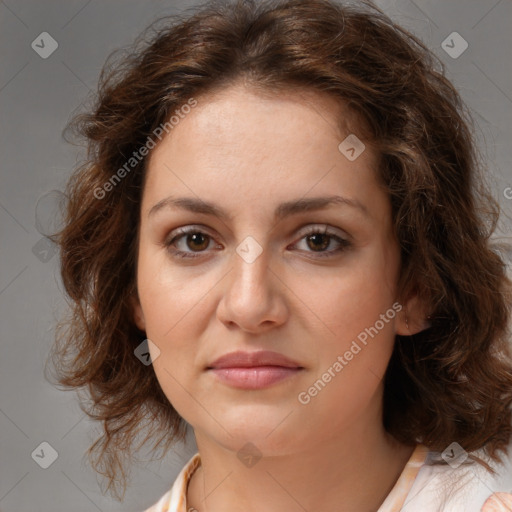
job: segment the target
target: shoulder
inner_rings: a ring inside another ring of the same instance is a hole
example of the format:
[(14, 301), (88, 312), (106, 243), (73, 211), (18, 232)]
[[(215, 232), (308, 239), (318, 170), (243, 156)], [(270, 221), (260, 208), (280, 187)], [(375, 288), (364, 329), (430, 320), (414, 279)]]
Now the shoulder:
[(503, 455), (503, 464), (492, 462), (484, 453), (482, 449), (472, 454), (487, 462), (495, 471), (494, 475), (480, 464), (468, 458), (459, 465), (455, 464), (451, 465), (444, 461), (441, 453), (435, 452), (429, 452), (427, 458), (419, 471), (402, 508), (403, 512), (441, 512), (445, 511), (456, 512), (496, 512), (501, 511), (512, 512), (512, 454), (510, 450), (508, 457)]
[(512, 511), (512, 494), (508, 493), (494, 493), (487, 499), (482, 508), (480, 512), (508, 512)]
[(158, 502), (153, 505), (149, 508), (144, 511), (145, 512), (169, 512), (169, 507), (172, 489), (171, 489), (160, 498)]

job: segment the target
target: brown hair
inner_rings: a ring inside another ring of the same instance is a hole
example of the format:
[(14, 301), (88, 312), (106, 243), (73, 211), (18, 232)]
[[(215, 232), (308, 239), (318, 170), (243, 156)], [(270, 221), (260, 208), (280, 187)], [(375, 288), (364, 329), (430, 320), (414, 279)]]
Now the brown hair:
[(117, 485), (126, 486), (125, 463), (130, 461), (135, 438), (146, 428), (141, 445), (150, 439), (166, 453), (173, 442), (184, 437), (186, 424), (166, 398), (151, 366), (144, 366), (134, 355), (134, 349), (146, 338), (133, 322), (130, 298), (135, 294), (139, 212), (147, 158), (142, 159), (99, 199), (96, 194), (173, 113), (191, 98), (242, 79), (263, 91), (279, 93), (289, 88), (303, 87), (328, 94), (349, 106), (369, 132), (365, 135), (380, 158), (378, 172), (391, 200), (394, 226), (401, 249), (402, 267), (398, 285), (402, 302), (416, 293), (430, 306), (431, 327), (413, 336), (397, 336), (385, 380), (383, 425), (396, 439), (408, 444), (419, 442), (440, 452), (455, 440), (468, 452), (482, 448), (498, 462), (511, 436), (512, 371), (508, 325), (512, 293), (504, 262), (489, 244), (497, 223), (500, 208), (485, 187), (470, 118), (455, 88), (445, 77), (442, 64), (417, 38), (398, 26), (373, 5), (362, 1), (357, 8), (327, 0), (241, 1), (207, 3), (186, 16), (160, 19), (149, 42), (141, 38), (127, 55), (103, 68), (94, 107), (87, 113), (76, 116), (70, 126), (88, 141), (88, 160), (75, 171), (67, 186), (68, 201), (64, 229), (53, 238), (61, 247), (61, 274), (72, 308), (68, 319), (59, 324), (52, 357), (61, 386), (86, 389), (93, 402), (83, 409), (93, 418), (103, 422), (104, 433), (89, 450), (95, 469), (108, 478), (108, 489), (118, 496)]

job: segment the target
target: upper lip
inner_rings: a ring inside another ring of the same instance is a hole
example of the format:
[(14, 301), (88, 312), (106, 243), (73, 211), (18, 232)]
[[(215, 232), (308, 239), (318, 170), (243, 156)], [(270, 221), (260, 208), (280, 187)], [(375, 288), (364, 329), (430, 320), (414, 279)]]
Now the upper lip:
[(251, 352), (237, 351), (223, 355), (217, 359), (207, 367), (208, 369), (215, 368), (227, 368), (240, 367), (245, 368), (263, 366), (275, 366), (295, 368), (302, 368), (299, 364), (280, 353), (269, 351), (261, 351)]

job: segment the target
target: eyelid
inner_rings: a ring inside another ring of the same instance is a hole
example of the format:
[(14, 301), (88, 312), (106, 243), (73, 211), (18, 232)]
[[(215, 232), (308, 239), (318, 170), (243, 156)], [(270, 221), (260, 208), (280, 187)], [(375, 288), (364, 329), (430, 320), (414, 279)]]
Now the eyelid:
[(316, 223), (310, 223), (299, 229), (298, 236), (305, 235), (312, 231), (333, 236), (338, 236), (338, 237), (347, 239), (347, 241), (352, 241), (353, 237), (348, 233), (340, 228), (333, 227), (328, 224)]
[(166, 241), (170, 241), (178, 235), (196, 231), (200, 232), (204, 232), (205, 234), (209, 234), (209, 236), (214, 236), (211, 234), (212, 230), (206, 226), (201, 224), (187, 224), (185, 225), (176, 227), (169, 232), (165, 237)]

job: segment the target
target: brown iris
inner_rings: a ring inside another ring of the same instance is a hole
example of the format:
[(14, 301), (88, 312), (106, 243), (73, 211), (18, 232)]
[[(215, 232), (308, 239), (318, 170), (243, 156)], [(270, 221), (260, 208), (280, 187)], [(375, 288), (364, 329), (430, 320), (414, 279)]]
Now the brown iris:
[[(209, 236), (198, 232), (196, 233), (191, 233), (186, 236), (187, 241), (187, 245), (191, 250), (195, 249), (193, 244), (195, 244), (195, 248), (199, 250), (199, 251), (203, 250), (207, 248), (209, 243)], [(192, 244), (188, 242), (192, 240)]]
[[(330, 237), (328, 235), (320, 233), (314, 233), (316, 234), (309, 235), (307, 238), (307, 242), (309, 247), (313, 250), (322, 250), (326, 248), (329, 244), (329, 241)], [(311, 241), (313, 241), (313, 245), (310, 244)], [(322, 242), (322, 239), (324, 243), (319, 243)], [(315, 244), (320, 244), (321, 245), (317, 245)]]

